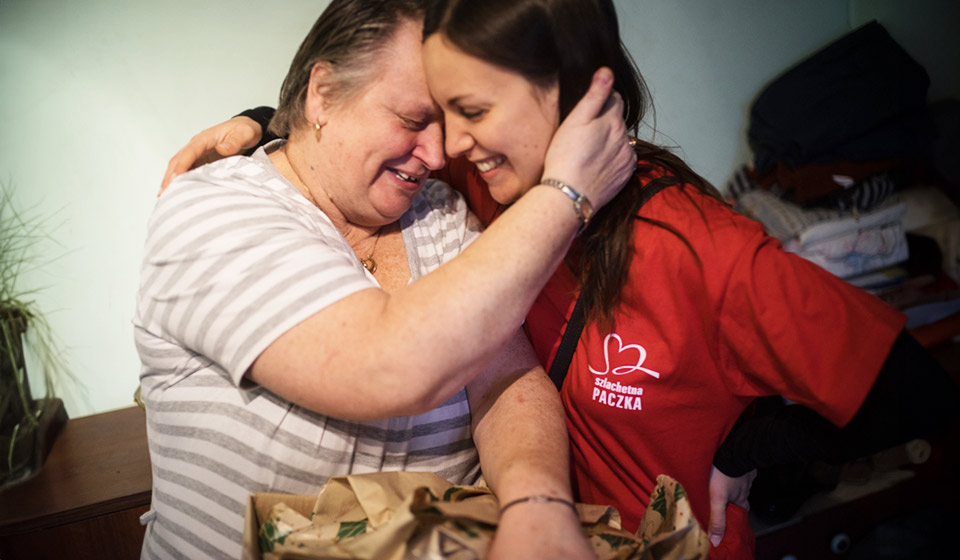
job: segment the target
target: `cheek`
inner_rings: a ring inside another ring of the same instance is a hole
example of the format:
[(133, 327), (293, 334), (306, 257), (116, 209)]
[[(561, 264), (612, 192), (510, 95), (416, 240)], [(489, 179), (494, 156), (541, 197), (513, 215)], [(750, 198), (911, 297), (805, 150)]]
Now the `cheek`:
[(522, 153), (522, 161), (520, 164), (526, 174), (538, 173), (542, 167), (551, 137), (549, 134), (545, 134), (543, 129), (528, 130), (525, 135), (521, 137), (523, 141), (518, 141), (517, 151)]
[(380, 132), (377, 137), (371, 139), (371, 142), (376, 142), (378, 147), (372, 151), (374, 163), (378, 165), (391, 164), (395, 164), (397, 160), (408, 156), (413, 152), (417, 145), (417, 135), (408, 130), (404, 129), (401, 130), (393, 129)]

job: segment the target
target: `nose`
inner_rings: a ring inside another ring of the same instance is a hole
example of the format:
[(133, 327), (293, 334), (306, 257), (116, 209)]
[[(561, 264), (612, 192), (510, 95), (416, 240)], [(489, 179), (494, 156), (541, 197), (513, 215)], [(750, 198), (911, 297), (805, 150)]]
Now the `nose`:
[(413, 153), (414, 156), (421, 160), (428, 169), (433, 170), (441, 169), (444, 165), (445, 161), (443, 147), (443, 129), (441, 123), (438, 121), (430, 124), (419, 133), (417, 141), (417, 145)]
[(465, 129), (457, 124), (457, 119), (452, 118), (448, 114), (445, 118), (445, 131), (446, 135), (445, 142), (445, 147), (447, 155), (451, 158), (456, 158), (468, 152), (475, 144), (473, 137), (465, 131)]

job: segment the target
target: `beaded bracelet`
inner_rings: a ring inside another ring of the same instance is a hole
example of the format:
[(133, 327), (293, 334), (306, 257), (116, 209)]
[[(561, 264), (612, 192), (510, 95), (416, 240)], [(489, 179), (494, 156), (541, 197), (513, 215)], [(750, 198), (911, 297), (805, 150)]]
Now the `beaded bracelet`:
[(594, 213), (592, 205), (587, 197), (575, 189), (570, 185), (556, 179), (548, 178), (543, 179), (541, 183), (547, 185), (555, 187), (565, 194), (572, 200), (576, 214), (581, 223), (578, 233), (583, 231), (587, 226)]
[(500, 510), (500, 515), (502, 515), (506, 510), (515, 505), (522, 503), (561, 503), (571, 508), (575, 514), (578, 514), (575, 504), (568, 500), (546, 495), (534, 495), (516, 499), (505, 504)]

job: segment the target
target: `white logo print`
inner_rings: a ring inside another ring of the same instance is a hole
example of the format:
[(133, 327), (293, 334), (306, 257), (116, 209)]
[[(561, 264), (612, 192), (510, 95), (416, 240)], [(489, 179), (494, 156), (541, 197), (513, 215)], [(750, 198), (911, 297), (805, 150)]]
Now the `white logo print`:
[[(606, 375), (610, 373), (614, 375), (623, 375), (637, 371), (642, 371), (655, 378), (660, 379), (660, 373), (642, 366), (646, 358), (647, 353), (644, 347), (637, 344), (630, 344), (624, 345), (620, 336), (614, 333), (607, 335), (604, 341), (605, 370), (599, 371), (588, 365), (590, 372), (596, 375)], [(618, 353), (621, 354), (628, 350), (636, 350), (639, 354), (635, 365), (623, 365), (610, 369), (610, 365), (609, 344), (611, 339), (615, 339), (618, 343), (619, 347)]]

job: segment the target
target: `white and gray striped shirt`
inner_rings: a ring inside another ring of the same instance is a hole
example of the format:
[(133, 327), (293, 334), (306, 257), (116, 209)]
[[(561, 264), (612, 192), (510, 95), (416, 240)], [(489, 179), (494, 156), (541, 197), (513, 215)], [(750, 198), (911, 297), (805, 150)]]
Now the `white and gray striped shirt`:
[[(257, 491), (314, 495), (330, 476), (388, 470), (432, 471), (457, 484), (475, 484), (479, 475), (479, 460), (470, 435), (470, 413), (464, 389), (438, 408), (422, 415), (366, 422), (343, 421), (304, 410), (243, 379), (254, 359), (282, 333), (327, 306), (356, 291), (377, 286), (375, 279), (363, 269), (351, 248), (326, 217), (277, 172), (261, 148), (253, 157), (232, 157), (183, 175), (160, 198), (149, 224), (135, 325), (135, 339), (142, 363), (141, 388), (147, 411), (147, 426), (153, 475), (153, 492), (142, 556), (146, 558), (239, 558), (246, 496)], [(429, 182), (400, 222), (413, 280), (429, 272), (462, 251), (478, 235), (480, 227), (459, 195), (440, 182)]]

